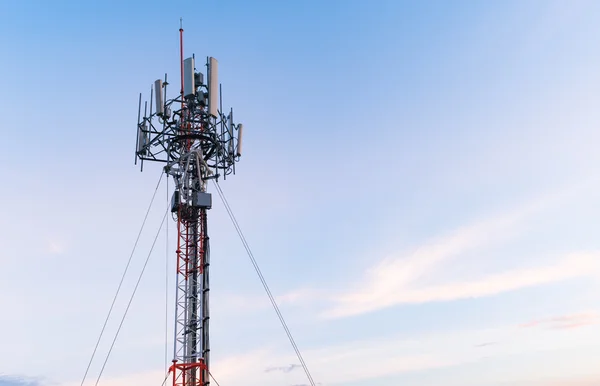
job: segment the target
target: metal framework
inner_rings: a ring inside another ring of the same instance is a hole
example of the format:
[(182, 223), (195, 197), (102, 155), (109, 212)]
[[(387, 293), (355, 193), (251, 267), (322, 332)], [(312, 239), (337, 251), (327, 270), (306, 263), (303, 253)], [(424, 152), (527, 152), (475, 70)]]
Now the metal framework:
[(204, 75), (195, 70), (195, 57), (183, 59), (183, 28), (180, 29), (181, 91), (175, 99), (166, 99), (167, 77), (155, 82), (150, 94), (150, 103), (145, 102), (143, 118), (141, 114), (142, 94), (139, 100), (136, 145), (136, 163), (140, 159), (142, 171), (144, 161), (152, 161), (165, 163), (164, 171), (175, 180), (175, 189), (171, 203), (171, 210), (177, 222), (175, 329), (173, 360), (170, 368), (173, 386), (206, 386), (210, 384), (209, 299), (209, 239), (207, 231), (207, 212), (211, 207), (212, 199), (207, 190), (207, 181), (235, 173), (235, 164), (241, 156), (241, 142), (242, 124), (233, 124), (233, 109), (225, 116), (222, 106), (221, 88), (218, 82), (218, 62), (212, 57), (207, 58), (206, 66), (208, 82), (204, 82)]

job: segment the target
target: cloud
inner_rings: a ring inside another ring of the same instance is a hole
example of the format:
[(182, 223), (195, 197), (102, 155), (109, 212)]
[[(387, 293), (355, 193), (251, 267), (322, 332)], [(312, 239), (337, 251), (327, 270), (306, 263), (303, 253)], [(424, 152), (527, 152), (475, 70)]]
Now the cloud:
[[(367, 342), (354, 342), (350, 344), (328, 347), (320, 349), (307, 350), (302, 354), (307, 360), (312, 375), (316, 382), (326, 384), (333, 384), (366, 380), (384, 376), (445, 367), (461, 363), (461, 359), (444, 357), (435, 354), (417, 353), (413, 354), (407, 353), (400, 341), (392, 339), (391, 341)], [(237, 367), (237, 372), (233, 373), (231, 369), (224, 373), (224, 369), (219, 365), (220, 373), (214, 372), (227, 381), (218, 381), (232, 385), (242, 385), (249, 375), (259, 383), (265, 385), (298, 384), (306, 384), (306, 374), (301, 371), (281, 371), (265, 372), (261, 375), (257, 373), (255, 368)], [(263, 354), (262, 360), (272, 359), (283, 356), (280, 352), (272, 351)], [(348, 366), (353, 363), (360, 363), (360, 366)], [(260, 362), (262, 357), (257, 357), (255, 361)]]
[(41, 379), (37, 378), (26, 377), (20, 376), (13, 376), (0, 374), (0, 386), (40, 386), (43, 384), (49, 384), (49, 382), (45, 382)]
[(560, 330), (577, 328), (596, 324), (600, 323), (600, 314), (596, 312), (588, 312), (586, 313), (582, 313), (560, 316), (532, 321), (519, 325), (523, 328), (529, 328), (538, 327), (540, 328)]
[(338, 318), (362, 314), (398, 305), (459, 300), (470, 298), (478, 298), (583, 276), (595, 273), (600, 266), (600, 252), (585, 252), (568, 254), (548, 265), (530, 268), (520, 268), (456, 282), (440, 281), (424, 284), (423, 279), (440, 272), (440, 268), (467, 253), (474, 253), (517, 235), (524, 227), (524, 223), (534, 215), (569, 197), (586, 186), (589, 180), (565, 190), (544, 196), (515, 209), (457, 229), (444, 236), (433, 239), (411, 251), (390, 256), (382, 260), (366, 273), (358, 285), (331, 298), (332, 305), (321, 316), (328, 318)]
[(51, 240), (53, 241), (49, 241), (46, 247), (46, 252), (49, 254), (54, 255), (58, 255), (63, 253), (67, 250), (65, 244), (56, 240)]
[[(164, 370), (158, 370), (154, 371), (150, 371), (133, 373), (117, 376), (103, 376), (98, 385), (105, 386), (125, 386), (134, 384), (147, 385), (161, 385), (161, 382), (166, 379)], [(62, 386), (80, 386), (80, 380), (77, 381), (65, 382), (60, 385)], [(169, 385), (172, 383), (166, 382), (165, 385)]]
[(297, 364), (290, 364), (289, 366), (271, 367), (267, 368), (265, 371), (265, 372), (280, 371), (286, 373), (288, 373), (296, 369), (296, 368), (300, 368), (301, 366)]
[(412, 288), (401, 282), (391, 283), (388, 291), (371, 293), (354, 293), (341, 298), (337, 306), (326, 314), (332, 317), (349, 316), (400, 304), (413, 304), (444, 301), (450, 301), (471, 298), (479, 298), (516, 290), (588, 275), (597, 270), (600, 259), (600, 252), (590, 253), (572, 254), (549, 266), (529, 269), (518, 269), (483, 277), (476, 280), (440, 285), (433, 285), (420, 288)]
[(324, 296), (323, 292), (315, 289), (303, 288), (304, 289), (299, 289), (280, 295), (276, 296), (275, 299), (278, 305), (287, 304), (296, 304), (303, 301), (309, 301), (316, 298)]
[(600, 385), (600, 373), (599, 375), (580, 378), (573, 378), (557, 380), (536, 382), (533, 386), (596, 386)]
[(478, 344), (473, 347), (480, 348), (481, 348), (494, 345), (498, 343), (496, 342), (487, 342), (479, 344)]
[[(442, 347), (438, 337), (428, 335), (425, 341), (408, 340), (403, 337), (390, 337), (386, 339), (364, 340), (304, 350), (303, 354), (315, 382), (328, 385), (369, 380), (377, 377), (452, 366), (470, 361), (475, 357), (472, 350), (465, 344), (462, 352), (457, 355), (448, 355)], [(292, 350), (272, 347), (239, 354), (220, 360), (215, 360), (211, 370), (220, 384), (232, 386), (247, 384), (247, 379), (253, 379), (255, 383), (267, 386), (298, 385), (307, 383), (306, 375), (298, 364)], [(275, 366), (265, 369), (264, 363), (288, 363), (293, 364), (288, 366)], [(457, 338), (453, 335), (441, 339), (466, 340), (463, 336)]]
[[(456, 366), (471, 366), (474, 370), (484, 357), (513, 358), (519, 355), (544, 351), (554, 352), (564, 349), (569, 349), (590, 340), (595, 332), (583, 330), (574, 346), (572, 340), (555, 340), (557, 334), (551, 330), (537, 329), (531, 331), (512, 325), (477, 330), (467, 329), (448, 331), (429, 331), (418, 334), (389, 336), (351, 341), (306, 349), (302, 353), (315, 382), (330, 386), (353, 383), (365, 383), (381, 377), (397, 377), (423, 371), (447, 369)], [(286, 346), (273, 345), (250, 351), (234, 353), (230, 351), (227, 357), (214, 355), (212, 359), (211, 372), (219, 384), (230, 386), (246, 385), (251, 378), (254, 383), (266, 386), (299, 385), (308, 383), (306, 376), (299, 365), (292, 349)], [(158, 371), (103, 378), (100, 386), (126, 386), (133, 383), (157, 385), (164, 379), (163, 369)], [(551, 319), (568, 321), (581, 320), (574, 316), (560, 316)], [(471, 342), (484, 342), (476, 346), (486, 349), (475, 349)], [(80, 386), (78, 381), (64, 386)]]

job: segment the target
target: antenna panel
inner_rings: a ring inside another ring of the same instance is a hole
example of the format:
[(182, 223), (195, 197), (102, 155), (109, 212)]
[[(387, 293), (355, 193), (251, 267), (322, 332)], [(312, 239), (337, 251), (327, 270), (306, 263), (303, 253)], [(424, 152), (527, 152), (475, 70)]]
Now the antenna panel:
[(194, 63), (194, 59), (195, 58), (191, 57), (184, 60), (184, 97), (195, 95), (195, 84), (194, 67), (195, 69)]
[(228, 139), (227, 137), (228, 143), (228, 150), (229, 156), (233, 156), (234, 148), (234, 138), (233, 133), (234, 129), (233, 118), (233, 112), (231, 111), (227, 118), (228, 119), (227, 123)]
[(198, 87), (202, 86), (204, 83), (204, 77), (203, 73), (195, 73), (195, 86)]
[(219, 87), (218, 78), (218, 61), (214, 58), (210, 56), (208, 66), (208, 83), (209, 105), (209, 114), (214, 117), (218, 117), (218, 108), (219, 104), (218, 91)]
[(146, 155), (145, 147), (146, 147), (148, 140), (148, 135), (149, 134), (145, 133), (146, 125), (144, 124), (142, 128), (138, 130), (138, 145), (137, 152), (144, 156)]
[(164, 109), (163, 88), (163, 82), (161, 79), (157, 79), (154, 84), (155, 90), (154, 89), (156, 110), (157, 115), (162, 116), (164, 113)]
[(243, 124), (239, 124), (238, 127), (238, 141), (237, 145), (236, 156), (240, 157), (242, 153), (242, 138), (243, 128)]

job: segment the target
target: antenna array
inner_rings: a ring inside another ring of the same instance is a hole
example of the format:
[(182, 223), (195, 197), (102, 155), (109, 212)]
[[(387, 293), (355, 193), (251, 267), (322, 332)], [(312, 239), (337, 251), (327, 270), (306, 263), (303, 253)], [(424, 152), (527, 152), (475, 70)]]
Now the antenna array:
[(190, 143), (194, 142), (194, 150), (202, 152), (202, 156), (210, 172), (204, 179), (217, 178), (222, 174), (224, 178), (235, 171), (235, 164), (241, 156), (243, 124), (234, 124), (232, 107), (226, 115), (223, 111), (221, 89), (218, 79), (218, 62), (214, 57), (208, 57), (206, 64), (209, 82), (205, 83), (203, 73), (197, 72), (194, 66), (194, 56), (184, 60), (183, 85), (183, 92), (175, 98), (166, 100), (168, 81), (165, 73), (164, 81), (160, 79), (156, 80), (150, 92), (150, 101), (155, 104), (144, 102), (142, 117), (142, 93), (139, 99), (136, 147), (136, 163), (140, 159), (142, 171), (144, 161), (155, 161), (167, 163), (168, 167), (175, 165), (180, 157), (188, 152)]

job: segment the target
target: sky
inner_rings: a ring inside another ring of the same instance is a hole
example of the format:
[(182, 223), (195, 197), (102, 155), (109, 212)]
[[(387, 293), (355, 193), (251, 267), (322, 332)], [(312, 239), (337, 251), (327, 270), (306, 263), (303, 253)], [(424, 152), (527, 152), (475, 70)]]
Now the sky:
[[(599, 222), (600, 60), (600, 3), (592, 0), (422, 1), (237, 1), (107, 2), (41, 1), (4, 1), (0, 15), (1, 131), (0, 154), (0, 386), (79, 386), (153, 193), (157, 194), (107, 330), (85, 384), (94, 386), (144, 261), (150, 255), (148, 266), (98, 385), (121, 386), (132, 384), (161, 385), (172, 354), (174, 221), (158, 229), (173, 185), (160, 180), (160, 165), (146, 163), (142, 174), (134, 158), (138, 94), (148, 100), (151, 84), (166, 73), (177, 90), (179, 18), (183, 17), (185, 53), (218, 58), (225, 106), (234, 106), (236, 119), (244, 123), (244, 151), (234, 177), (220, 183), (317, 384), (355, 386), (596, 386), (600, 384), (600, 257)], [(211, 371), (220, 385), (307, 386), (308, 382), (216, 193), (208, 219), (211, 239)]]

